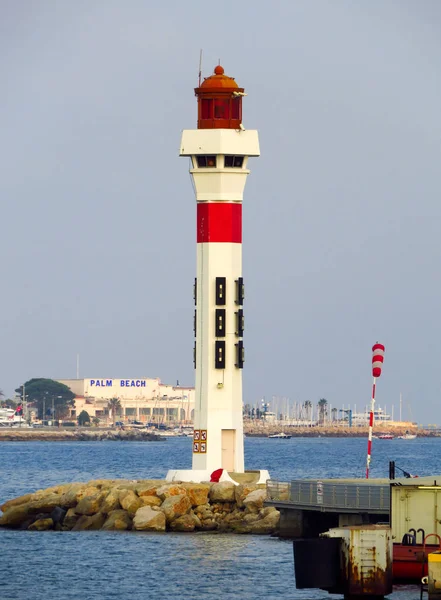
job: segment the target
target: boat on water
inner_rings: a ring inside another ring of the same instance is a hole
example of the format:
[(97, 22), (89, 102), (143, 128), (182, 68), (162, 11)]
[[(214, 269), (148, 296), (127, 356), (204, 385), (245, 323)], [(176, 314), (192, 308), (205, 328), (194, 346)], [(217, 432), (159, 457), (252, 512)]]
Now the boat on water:
[(21, 406), (18, 406), (17, 409), (7, 408), (0, 408), (0, 427), (9, 427), (25, 425), (26, 422), (23, 413)]
[(389, 440), (395, 439), (393, 438), (395, 437), (391, 434), (381, 434), (375, 437), (378, 439)]
[(406, 433), (397, 437), (397, 439), (412, 440), (417, 438), (417, 436), (416, 434), (412, 434), (408, 432), (406, 432)]
[(269, 435), (268, 438), (277, 439), (290, 439), (292, 436), (283, 432), (280, 432), (280, 433)]

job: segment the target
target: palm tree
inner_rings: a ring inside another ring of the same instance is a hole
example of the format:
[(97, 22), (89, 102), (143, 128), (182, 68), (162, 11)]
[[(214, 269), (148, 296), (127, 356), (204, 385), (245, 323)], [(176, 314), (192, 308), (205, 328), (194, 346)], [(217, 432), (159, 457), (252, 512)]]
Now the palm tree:
[(304, 406), (307, 419), (307, 420), (311, 421), (312, 419), (312, 413), (311, 415), (312, 407), (312, 402), (308, 400), (304, 402)]
[(338, 410), (337, 408), (332, 408), (331, 412), (332, 416), (332, 420), (335, 421), (338, 419), (338, 414), (337, 416)]
[(327, 406), (328, 402), (325, 398), (321, 398), (318, 403), (319, 422), (320, 424), (324, 424), (326, 413), (327, 415)]
[(113, 418), (116, 416), (121, 414), (122, 406), (120, 401), (119, 398), (115, 397), (109, 400), (107, 407), (112, 413), (111, 413)]

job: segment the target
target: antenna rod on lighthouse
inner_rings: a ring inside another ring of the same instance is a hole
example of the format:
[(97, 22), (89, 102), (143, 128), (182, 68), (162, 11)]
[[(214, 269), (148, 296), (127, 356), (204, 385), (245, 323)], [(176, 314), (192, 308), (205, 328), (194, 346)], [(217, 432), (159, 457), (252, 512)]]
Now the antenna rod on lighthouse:
[(201, 48), (200, 53), (199, 65), (198, 82), (198, 87), (202, 86), (201, 85), (202, 67), (202, 54), (203, 50)]

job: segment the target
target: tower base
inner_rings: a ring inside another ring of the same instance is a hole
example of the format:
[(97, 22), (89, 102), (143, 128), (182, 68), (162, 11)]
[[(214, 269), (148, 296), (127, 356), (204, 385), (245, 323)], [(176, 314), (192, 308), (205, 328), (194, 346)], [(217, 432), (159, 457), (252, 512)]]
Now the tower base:
[[(215, 480), (220, 482), (229, 481), (237, 485), (245, 483), (265, 484), (270, 478), (269, 472), (266, 470), (246, 471), (242, 473), (229, 472), (223, 469), (221, 476)], [(191, 482), (198, 483), (211, 481), (212, 471), (208, 470), (168, 470), (166, 477), (166, 481), (171, 482)]]

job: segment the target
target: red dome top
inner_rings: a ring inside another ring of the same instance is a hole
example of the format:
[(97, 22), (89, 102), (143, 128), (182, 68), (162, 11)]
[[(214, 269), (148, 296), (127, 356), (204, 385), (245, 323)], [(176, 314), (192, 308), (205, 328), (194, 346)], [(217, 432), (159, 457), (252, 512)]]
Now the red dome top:
[(214, 74), (206, 78), (195, 91), (198, 101), (198, 129), (239, 129), (241, 124), (242, 116), (242, 98), (244, 89), (239, 87), (233, 78), (224, 74), (224, 70), (221, 65), (217, 65), (214, 70)]
[(224, 70), (221, 65), (217, 65), (214, 70), (214, 74), (204, 79), (199, 88), (205, 91), (209, 89), (238, 89), (238, 86), (234, 79), (224, 74)]

